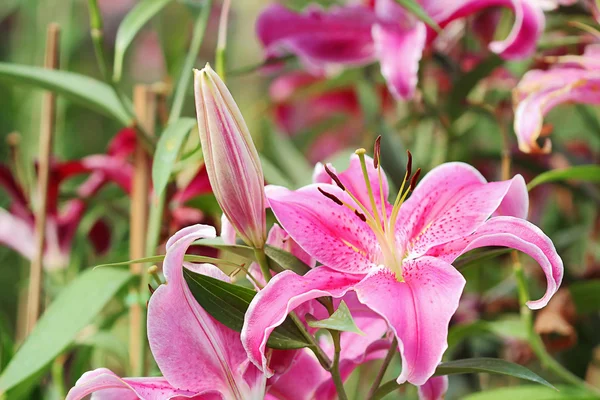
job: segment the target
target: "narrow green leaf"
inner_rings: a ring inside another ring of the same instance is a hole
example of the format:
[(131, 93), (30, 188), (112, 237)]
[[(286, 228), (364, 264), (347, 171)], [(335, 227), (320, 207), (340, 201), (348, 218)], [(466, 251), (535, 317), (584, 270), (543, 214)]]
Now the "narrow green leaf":
[(448, 98), (452, 100), (447, 104), (448, 113), (452, 120), (456, 120), (462, 113), (467, 108), (464, 103), (470, 93), (481, 80), (486, 77), (496, 68), (502, 65), (503, 61), (499, 56), (492, 54), (474, 68), (460, 77), (453, 85), (453, 88)]
[[(184, 277), (192, 294), (204, 310), (221, 323), (238, 332), (242, 329), (245, 314), (251, 301), (256, 294), (254, 290), (229, 283), (184, 269)], [(276, 328), (271, 334), (267, 343), (269, 347), (277, 349), (295, 349), (310, 346), (300, 331), (288, 317), (283, 324)]]
[(593, 400), (598, 397), (588, 392), (575, 387), (565, 386), (558, 386), (556, 390), (535, 385), (524, 385), (522, 386), (490, 389), (480, 392), (471, 394), (463, 397), (463, 400), (497, 400), (516, 399), (547, 400)]
[(596, 183), (600, 181), (600, 165), (580, 165), (558, 170), (553, 170), (542, 173), (529, 182), (527, 186), (528, 190), (530, 190), (539, 185), (545, 183), (566, 180), (576, 180), (592, 182)]
[(312, 174), (312, 168), (304, 156), (294, 145), (290, 139), (283, 134), (275, 131), (272, 126), (267, 126), (265, 130), (265, 147), (262, 153), (269, 157), (273, 164), (278, 166), (281, 171), (292, 180), (294, 185), (290, 187), (299, 187), (304, 185), (310, 183)]
[(64, 289), (41, 317), (33, 331), (10, 362), (0, 377), (0, 396), (43, 370), (75, 340), (77, 334), (97, 316), (104, 307), (114, 296), (132, 277), (129, 272), (117, 269), (106, 268), (89, 270), (81, 274)]
[(503, 318), (493, 321), (485, 321), (481, 320), (468, 324), (462, 324), (456, 325), (450, 328), (448, 336), (448, 345), (450, 349), (469, 337), (478, 336), (487, 333), (495, 335), (504, 338), (516, 338), (526, 340), (527, 338), (527, 332), (520, 319), (518, 318)]
[(278, 167), (273, 164), (270, 160), (261, 154), (259, 154), (263, 171), (264, 177), (266, 182), (270, 184), (288, 187), (293, 187), (293, 183), (280, 171)]
[(269, 259), (277, 264), (282, 268), (286, 270), (291, 270), (300, 275), (303, 275), (310, 271), (310, 267), (296, 257), (290, 253), (286, 251), (276, 247), (269, 245), (265, 245), (265, 253)]
[(254, 250), (250, 247), (244, 245), (240, 245), (234, 244), (235, 245), (225, 244), (221, 238), (216, 238), (212, 239), (202, 239), (193, 243), (205, 246), (214, 248), (231, 253), (250, 260), (255, 260)]
[(395, 1), (420, 20), (427, 24), (437, 32), (440, 32), (441, 30), (440, 26), (431, 18), (418, 2), (414, 0), (397, 0)]
[(357, 334), (364, 335), (364, 333), (357, 326), (353, 319), (350, 311), (344, 301), (342, 299), (337, 309), (328, 319), (318, 320), (311, 316), (307, 316), (307, 321), (308, 325), (314, 328), (327, 329), (357, 333)]
[(458, 260), (453, 263), (453, 264), (458, 270), (462, 270), (466, 268), (480, 263), (509, 253), (512, 249), (502, 249), (493, 248), (489, 249), (481, 250), (478, 251), (470, 252), (466, 255), (461, 256)]
[(77, 103), (111, 117), (124, 125), (130, 125), (131, 121), (127, 111), (122, 106), (113, 90), (106, 84), (97, 80), (75, 73), (57, 70), (51, 70), (39, 67), (0, 62), (0, 80), (12, 84), (27, 84), (51, 91), (64, 96)]
[(600, 280), (592, 280), (588, 281), (583, 281), (574, 283), (569, 286), (572, 298), (577, 310), (578, 314), (582, 315), (600, 310)]
[[(94, 269), (99, 268), (111, 267), (126, 266), (131, 264), (135, 264), (156, 263), (164, 261), (165, 255), (157, 255), (138, 259), (128, 260), (120, 262), (111, 263), (98, 265), (94, 267)], [(218, 265), (227, 265), (237, 267), (238, 265), (229, 261), (215, 258), (195, 255), (186, 254), (184, 257), (184, 261), (190, 262), (201, 263), (208, 263)]]
[(167, 127), (160, 137), (158, 141), (152, 167), (152, 179), (155, 192), (155, 196), (159, 196), (165, 188), (171, 175), (174, 165), (182, 145), (187, 135), (194, 126), (196, 122), (194, 118), (181, 118)]
[(120, 81), (122, 73), (123, 61), (126, 51), (136, 35), (145, 24), (164, 7), (171, 1), (169, 0), (144, 0), (136, 4), (134, 8), (130, 10), (121, 23), (118, 29), (115, 44), (115, 51), (113, 75), (113, 80), (116, 82)]
[(435, 376), (472, 373), (487, 373), (511, 376), (538, 383), (553, 389), (555, 388), (547, 381), (530, 370), (522, 366), (505, 360), (492, 358), (472, 358), (445, 362), (440, 364), (435, 371)]

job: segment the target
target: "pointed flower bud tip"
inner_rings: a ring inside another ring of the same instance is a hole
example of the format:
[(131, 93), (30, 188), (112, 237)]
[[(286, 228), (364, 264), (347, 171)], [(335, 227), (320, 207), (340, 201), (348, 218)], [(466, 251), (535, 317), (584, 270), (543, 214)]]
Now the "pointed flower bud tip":
[(380, 162), (381, 144), (381, 136), (379, 135), (376, 140), (375, 142), (374, 149), (374, 159), (373, 157), (374, 168), (378, 168)]

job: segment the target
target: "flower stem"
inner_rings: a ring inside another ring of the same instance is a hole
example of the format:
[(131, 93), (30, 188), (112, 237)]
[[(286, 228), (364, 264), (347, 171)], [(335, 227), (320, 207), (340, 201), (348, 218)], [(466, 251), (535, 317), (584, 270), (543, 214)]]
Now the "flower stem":
[(395, 336), (390, 346), (389, 350), (371, 387), (367, 399), (373, 399), (375, 394), (379, 387), (387, 369), (393, 357), (397, 352), (398, 342)]
[(383, 398), (388, 394), (400, 388), (402, 386), (401, 385), (397, 383), (395, 379), (390, 381), (389, 381), (384, 384), (377, 389), (377, 390), (370, 399), (371, 400), (379, 400)]
[(590, 385), (586, 382), (569, 371), (553, 358), (547, 351), (541, 338), (534, 329), (532, 311), (527, 307), (526, 303), (529, 299), (529, 294), (524, 271), (517, 252), (512, 252), (513, 262), (513, 267), (517, 282), (519, 295), (521, 319), (528, 333), (528, 341), (543, 367), (549, 370), (565, 382), (582, 388), (596, 395), (600, 395), (600, 390)]
[(341, 351), (340, 340), (340, 336), (341, 332), (334, 330), (330, 330), (333, 339), (334, 347), (334, 357), (332, 365), (330, 372), (337, 391), (339, 400), (348, 400), (347, 394), (345, 392), (343, 381), (341, 377), (339, 366), (340, 356)]
[(265, 248), (254, 248), (254, 251), (256, 259), (261, 269), (262, 274), (266, 282), (269, 282), (272, 276), (270, 270), (264, 249)]
[(313, 352), (317, 358), (319, 362), (323, 368), (329, 371), (332, 367), (332, 363), (328, 356), (324, 353), (314, 337), (309, 333), (302, 322), (299, 318), (296, 313), (290, 312), (289, 316), (290, 318), (301, 332), (303, 335), (311, 345), (309, 347)]
[(202, 9), (194, 25), (192, 38), (188, 52), (185, 59), (181, 74), (177, 83), (168, 120), (168, 125), (179, 119), (183, 106), (190, 79), (192, 75), (192, 69), (201, 47), (212, 7), (212, 0), (208, 0), (203, 4)]
[(216, 71), (223, 81), (225, 81), (225, 73), (226, 63), (225, 56), (227, 33), (228, 18), (231, 2), (231, 0), (225, 0), (223, 3), (220, 17), (218, 37), (215, 59), (216, 67)]

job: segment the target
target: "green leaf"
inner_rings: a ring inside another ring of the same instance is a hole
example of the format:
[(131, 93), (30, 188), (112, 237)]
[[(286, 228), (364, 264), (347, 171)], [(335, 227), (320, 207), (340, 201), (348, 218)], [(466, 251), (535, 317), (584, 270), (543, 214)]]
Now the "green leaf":
[(187, 135), (194, 126), (196, 122), (194, 118), (182, 118), (167, 127), (160, 137), (158, 141), (152, 167), (152, 179), (155, 192), (155, 196), (159, 196), (165, 188), (171, 175), (174, 165), (182, 145)]
[(600, 280), (591, 280), (589, 281), (583, 281), (574, 283), (569, 286), (569, 291), (570, 289), (572, 299), (579, 315), (590, 313), (600, 310)]
[(144, 0), (136, 4), (125, 17), (119, 26), (117, 33), (115, 44), (115, 51), (113, 75), (113, 80), (116, 82), (120, 81), (122, 73), (123, 61), (126, 51), (136, 35), (145, 24), (155, 15), (171, 1), (169, 0)]
[(548, 382), (530, 370), (522, 366), (505, 360), (492, 358), (472, 358), (445, 362), (440, 364), (435, 371), (435, 376), (472, 373), (487, 373), (511, 376), (522, 379), (538, 383), (553, 389), (555, 388)]
[(273, 164), (270, 160), (263, 155), (259, 154), (265, 180), (267, 183), (287, 187), (293, 187), (293, 183), (280, 171), (278, 167)]
[(243, 245), (233, 244), (235, 245), (225, 244), (221, 238), (216, 238), (212, 239), (202, 239), (193, 243), (205, 246), (214, 248), (231, 253), (250, 260), (255, 260), (254, 250), (250, 247)]
[(553, 170), (542, 173), (529, 182), (527, 186), (528, 190), (530, 190), (539, 185), (545, 183), (566, 180), (577, 180), (593, 182), (600, 182), (600, 165), (581, 165), (558, 170)]
[(294, 185), (289, 187), (299, 187), (310, 183), (312, 175), (312, 168), (302, 153), (297, 149), (289, 138), (283, 134), (275, 131), (271, 126), (267, 126), (264, 142), (265, 146), (263, 152), (284, 174), (290, 178)]
[[(192, 294), (201, 307), (219, 322), (236, 331), (241, 331), (244, 321), (244, 317), (250, 303), (256, 294), (254, 290), (229, 283), (204, 275), (196, 273), (184, 268), (184, 277)], [(301, 333), (288, 316), (284, 322), (271, 333), (267, 343), (269, 347), (277, 349), (295, 349), (310, 346)]]
[(75, 340), (77, 334), (95, 318), (105, 306), (114, 296), (132, 277), (129, 272), (117, 269), (106, 268), (100, 269), (87, 270), (70, 283), (58, 296), (42, 316), (33, 330), (0, 377), (0, 397), (8, 391), (16, 388), (20, 383), (25, 382), (31, 377), (40, 373)]
[[(159, 255), (155, 256), (123, 261), (105, 264), (101, 264), (94, 267), (94, 269), (99, 268), (111, 267), (126, 266), (131, 264), (135, 264), (156, 263), (164, 261), (165, 255)], [(195, 255), (186, 254), (184, 257), (184, 261), (199, 263), (208, 263), (218, 265), (227, 265), (231, 266), (238, 267), (238, 265), (229, 261), (215, 258)], [(200, 243), (196, 243), (199, 244), (204, 244)]]
[(286, 251), (276, 247), (269, 245), (265, 245), (265, 253), (269, 259), (279, 265), (281, 268), (294, 271), (296, 274), (303, 275), (307, 273), (311, 268), (292, 254)]
[(110, 86), (97, 80), (75, 73), (57, 70), (51, 70), (39, 67), (0, 62), (0, 80), (12, 84), (28, 84), (63, 95), (75, 102), (111, 117), (125, 125), (130, 125), (132, 121), (127, 110), (123, 108), (116, 95)]
[(556, 390), (538, 386), (539, 385), (524, 385), (513, 387), (490, 389), (477, 393), (470, 394), (463, 398), (463, 400), (495, 400), (518, 399), (545, 400), (591, 400), (598, 398), (590, 393), (575, 387), (565, 386), (558, 386)]
[(488, 249), (471, 252), (458, 258), (459, 259), (452, 264), (459, 270), (462, 270), (466, 268), (497, 257), (503, 255), (507, 254), (513, 250), (509, 249), (493, 249)]
[(308, 325), (314, 328), (327, 329), (357, 333), (357, 334), (364, 335), (364, 334), (356, 325), (349, 309), (344, 301), (342, 299), (337, 309), (329, 318), (322, 320), (317, 320), (311, 316), (307, 316), (307, 321)]
[(448, 346), (451, 348), (455, 346), (468, 337), (477, 336), (488, 333), (504, 338), (510, 338), (527, 339), (527, 332), (520, 319), (518, 318), (503, 318), (493, 321), (485, 321), (481, 320), (468, 324), (461, 324), (451, 327), (448, 334)]
[(427, 24), (437, 32), (439, 33), (441, 30), (440, 26), (433, 20), (421, 6), (417, 1), (413, 0), (396, 0), (396, 2), (420, 20)]
[(458, 119), (465, 108), (464, 102), (470, 93), (481, 80), (486, 77), (496, 68), (502, 65), (503, 61), (499, 56), (492, 54), (474, 68), (460, 77), (454, 84), (450, 94), (448, 98), (452, 100), (448, 102), (448, 113), (452, 120)]

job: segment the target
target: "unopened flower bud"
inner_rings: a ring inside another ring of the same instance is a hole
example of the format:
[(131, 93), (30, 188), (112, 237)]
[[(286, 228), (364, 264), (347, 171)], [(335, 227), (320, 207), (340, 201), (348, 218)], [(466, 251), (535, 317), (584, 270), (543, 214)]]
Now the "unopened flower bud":
[(197, 117), (201, 142), (206, 168), (215, 197), (227, 218), (244, 241), (255, 248), (262, 248), (266, 240), (264, 178), (259, 157), (246, 124), (238, 107), (224, 83), (208, 64), (203, 69), (194, 71), (195, 79), (194, 85)]

